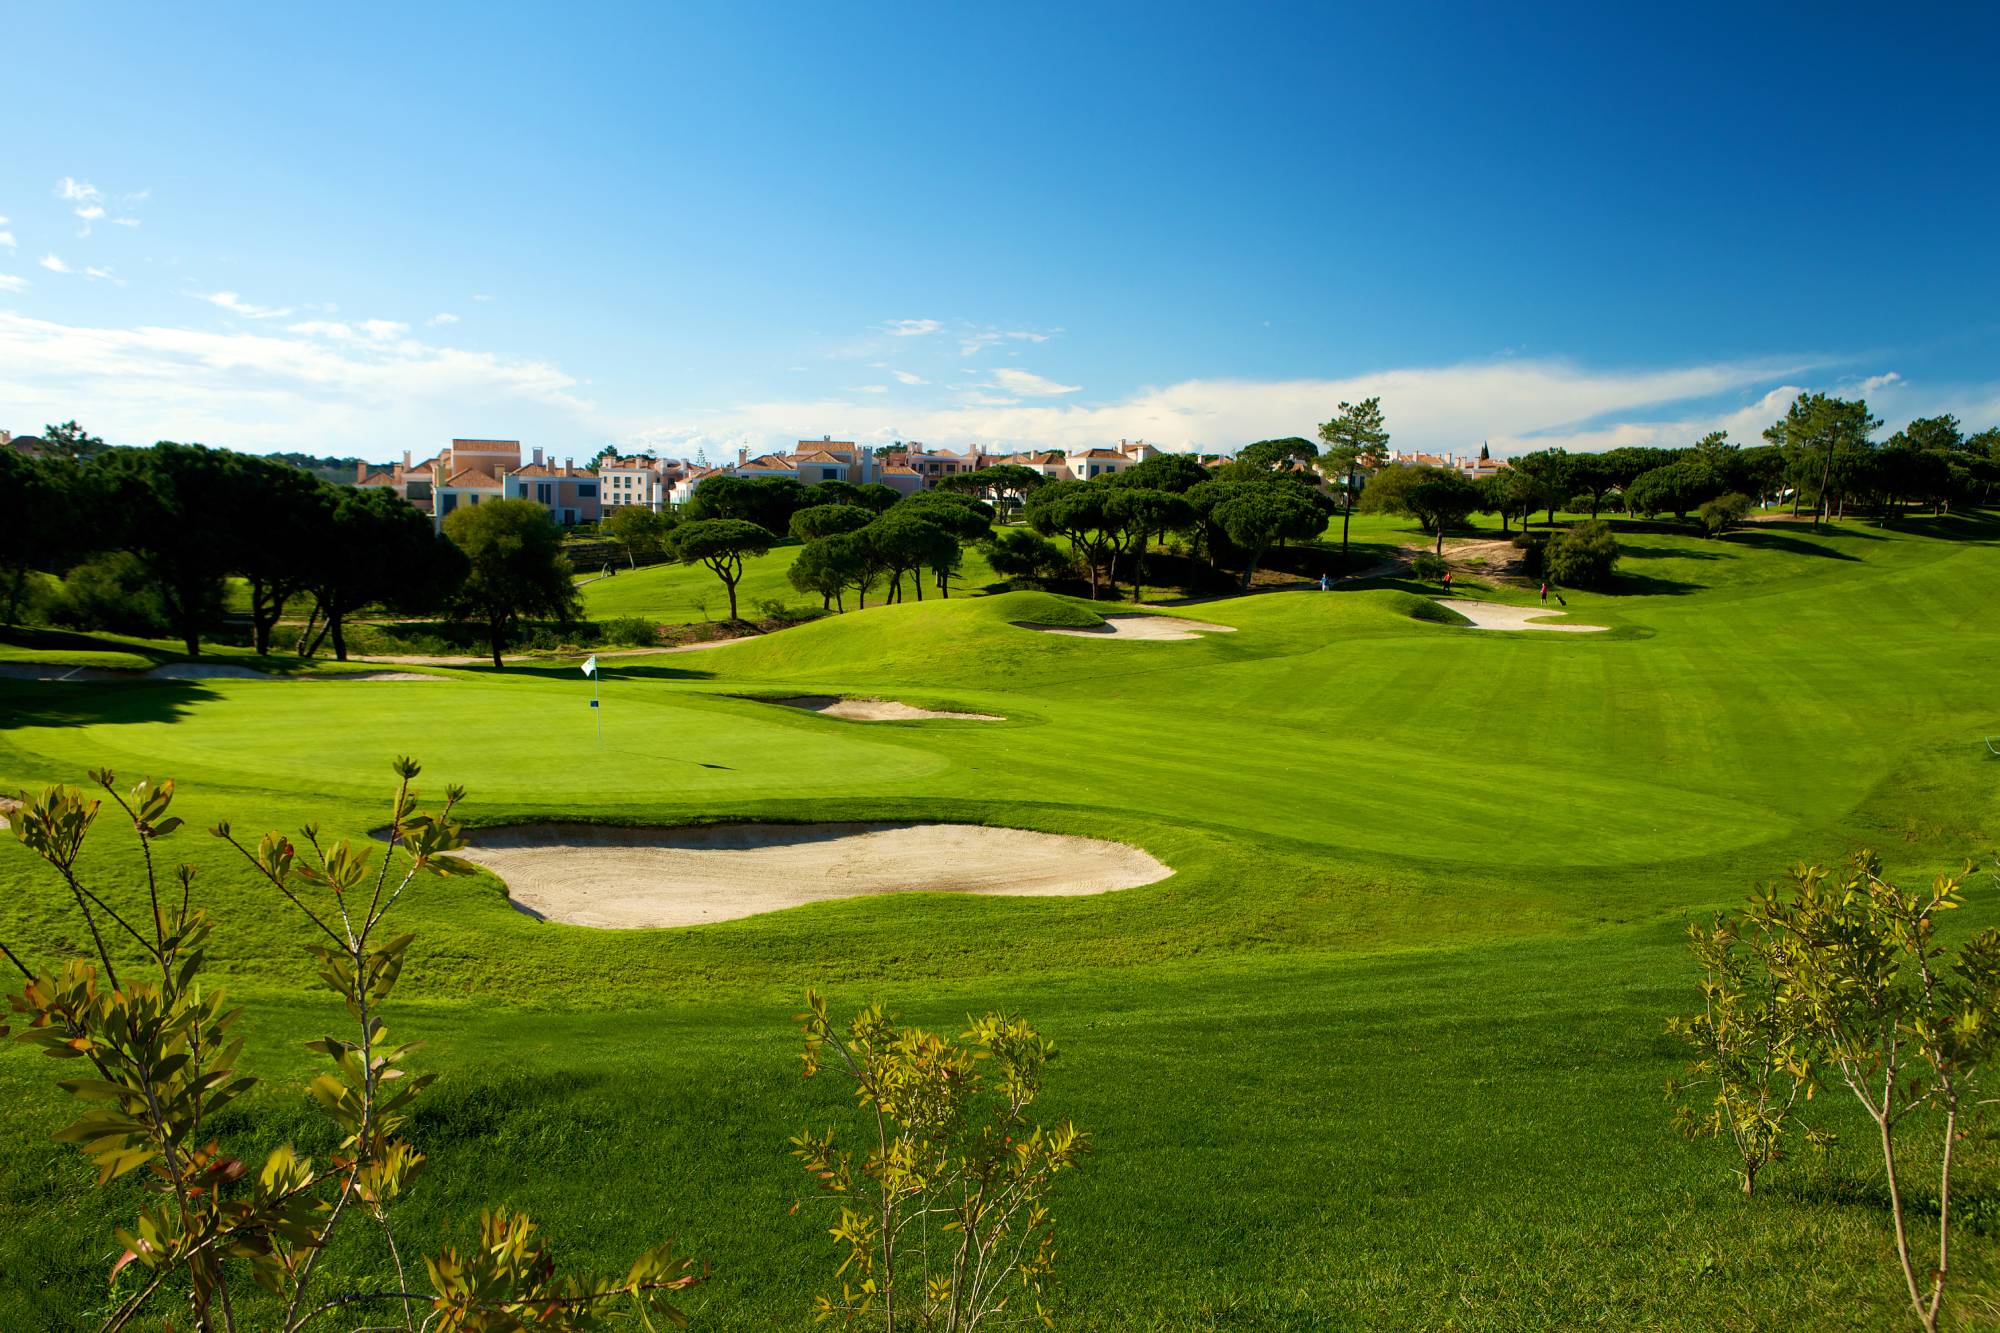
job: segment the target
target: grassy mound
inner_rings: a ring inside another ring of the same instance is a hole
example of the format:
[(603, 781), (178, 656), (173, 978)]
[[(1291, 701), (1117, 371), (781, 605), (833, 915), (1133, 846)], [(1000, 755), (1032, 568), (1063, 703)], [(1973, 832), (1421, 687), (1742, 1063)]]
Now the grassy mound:
[(985, 609), (989, 614), (1013, 623), (1049, 626), (1064, 628), (1091, 628), (1104, 624), (1103, 617), (1087, 603), (1076, 599), (1039, 591), (1025, 590), (1006, 593), (993, 598)]

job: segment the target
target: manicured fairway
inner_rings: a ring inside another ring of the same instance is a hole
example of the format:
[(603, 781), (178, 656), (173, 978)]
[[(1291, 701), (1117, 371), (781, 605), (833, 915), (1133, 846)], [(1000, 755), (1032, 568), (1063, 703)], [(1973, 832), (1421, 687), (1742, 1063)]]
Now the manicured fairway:
[[(232, 1136), (324, 1151), (326, 1134), (302, 1097), (306, 1039), (334, 1020), (309, 990), (296, 930), (192, 829), (226, 814), (241, 830), (318, 821), (351, 836), (378, 824), (393, 754), (418, 755), (432, 789), (464, 782), (474, 822), (927, 819), (999, 823), (1138, 843), (1178, 872), (1161, 883), (1091, 897), (1022, 899), (896, 894), (682, 930), (603, 932), (531, 921), (490, 877), (424, 884), (403, 919), (419, 935), (392, 1023), (441, 1074), (412, 1130), (436, 1163), (403, 1216), (407, 1249), (464, 1232), (482, 1200), (528, 1206), (575, 1261), (611, 1268), (666, 1233), (715, 1263), (717, 1279), (689, 1304), (704, 1329), (798, 1328), (835, 1255), (783, 1149), (787, 1134), (845, 1111), (835, 1088), (799, 1083), (789, 1016), (808, 983), (848, 1008), (880, 996), (910, 1017), (950, 1024), (972, 1009), (1018, 1007), (1061, 1044), (1050, 1107), (1095, 1132), (1098, 1153), (1064, 1199), (1063, 1328), (1125, 1329), (1893, 1327), (1901, 1300), (1865, 1142), (1779, 1168), (1765, 1197), (1744, 1204), (1719, 1152), (1675, 1138), (1659, 1094), (1676, 1061), (1662, 1019), (1692, 1002), (1678, 937), (1682, 910), (1731, 901), (1793, 862), (1875, 845), (1898, 877), (1927, 878), (2000, 840), (2000, 769), (1980, 740), (2000, 731), (2000, 524), (1953, 518), (1904, 530), (1764, 528), (1720, 542), (1633, 532), (1617, 592), (1569, 595), (1569, 613), (1609, 634), (1500, 633), (1437, 623), (1426, 601), (1399, 587), (1265, 594), (1186, 609), (1237, 631), (1173, 643), (1058, 637), (1016, 627), (1049, 614), (1040, 593), (875, 607), (716, 649), (606, 663), (602, 746), (573, 666), (454, 673), (450, 685), (297, 681), (55, 685), (0, 681), (0, 788), (76, 779), (90, 766), (176, 777), (218, 930), (218, 966), (252, 1004), (252, 1053), (268, 1078)], [(72, 1202), (88, 1169), (47, 1137), (67, 1112), (48, 1063), (12, 1047), (0, 1055), (0, 1329), (89, 1327), (131, 1192)], [(0, 846), (0, 936), (40, 956), (75, 939), (55, 886), (12, 844)], [(1967, 1144), (1965, 1282), (1994, 1294), (2000, 1155), (1982, 1133)], [(1002, 716), (1006, 722), (848, 722), (741, 697), (848, 693)], [(589, 586), (591, 615), (669, 614), (706, 571), (658, 568)], [(2000, 921), (2000, 888), (1984, 884), (1960, 929)], [(131, 863), (107, 827), (95, 857), (107, 876)]]

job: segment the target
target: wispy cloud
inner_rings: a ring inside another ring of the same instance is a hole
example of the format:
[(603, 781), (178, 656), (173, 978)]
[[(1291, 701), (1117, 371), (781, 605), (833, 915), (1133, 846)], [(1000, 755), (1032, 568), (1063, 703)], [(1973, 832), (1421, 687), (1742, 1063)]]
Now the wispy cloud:
[(902, 370), (896, 370), (891, 373), (901, 383), (905, 385), (926, 385), (929, 381), (914, 373)]
[(219, 291), (211, 293), (188, 293), (196, 298), (243, 317), (253, 319), (266, 319), (282, 317), (292, 313), (292, 307), (264, 307), (245, 301), (235, 291)]
[(16, 275), (0, 274), (0, 292), (18, 292), (23, 290), (30, 284), (28, 279)]
[(9, 224), (9, 218), (0, 215), (0, 246), (9, 249), (17, 248), (17, 240), (11, 231), (7, 229)]
[(427, 322), (431, 327), (440, 327), (458, 323), (461, 319), (457, 314), (448, 312), (441, 312), (432, 316)]
[(113, 209), (121, 216), (109, 217), (114, 224), (131, 227), (138, 225), (138, 219), (129, 215), (134, 206), (148, 197), (149, 190), (109, 200), (101, 189), (87, 182), (66, 175), (57, 182), (54, 193), (60, 199), (70, 204), (74, 215), (84, 223), (79, 236), (91, 236), (93, 222), (105, 220)]
[(888, 322), (883, 330), (892, 336), (901, 337), (921, 336), (933, 333), (942, 327), (940, 321), (933, 319), (901, 319)]
[(69, 265), (54, 253), (48, 253), (39, 262), (40, 266), (49, 271), (60, 274), (67, 274), (73, 272)]
[(372, 339), (380, 341), (398, 338), (410, 331), (409, 325), (395, 321), (376, 319), (359, 322), (358, 327)]
[(106, 267), (89, 266), (84, 271), (87, 278), (91, 280), (106, 280), (120, 286), (125, 285), (124, 280), (117, 278), (112, 270)]
[(24, 418), (57, 419), (79, 414), (108, 439), (176, 438), (249, 449), (303, 448), (350, 453), (360, 441), (381, 454), (484, 431), (531, 435), (579, 447), (607, 430), (592, 404), (576, 395), (577, 381), (547, 361), (509, 359), (393, 337), (312, 338), (266, 329), (219, 331), (164, 327), (108, 328), (71, 325), (0, 312), (0, 400)]
[(1039, 375), (1015, 368), (999, 368), (992, 373), (998, 387), (1017, 395), (1043, 397), (1059, 396), (1078, 392), (1082, 386), (1062, 384)]
[(973, 356), (987, 348), (1011, 342), (1044, 343), (1061, 330), (1046, 332), (1030, 330), (1008, 330), (993, 328), (975, 330), (961, 336), (959, 341), (960, 353), (964, 356)]

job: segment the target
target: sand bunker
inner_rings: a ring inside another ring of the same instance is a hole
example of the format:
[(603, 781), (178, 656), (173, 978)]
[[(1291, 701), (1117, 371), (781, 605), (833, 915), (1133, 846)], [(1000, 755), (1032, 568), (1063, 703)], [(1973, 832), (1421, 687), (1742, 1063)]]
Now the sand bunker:
[(1546, 608), (1522, 607), (1463, 599), (1436, 599), (1438, 604), (1457, 612), (1472, 622), (1475, 628), (1509, 631), (1604, 632), (1608, 627), (1595, 625), (1539, 623), (1542, 618), (1559, 613)]
[(517, 906), (545, 919), (603, 928), (672, 927), (718, 922), (819, 901), (898, 892), (948, 892), (987, 895), (1064, 896), (1092, 894), (1154, 883), (1173, 871), (1141, 849), (1115, 842), (977, 825), (886, 823), (803, 825), (747, 824), (695, 829), (657, 829), (548, 825), (473, 831), (473, 845), (459, 854), (499, 874)]
[(1003, 716), (979, 713), (931, 710), (896, 701), (812, 695), (762, 701), (813, 712), (825, 716), (854, 721), (888, 721), (942, 719), (986, 721), (1005, 721)]
[(1108, 636), (1132, 640), (1173, 641), (1197, 639), (1201, 633), (1222, 633), (1237, 632), (1235, 627), (1164, 615), (1124, 614), (1107, 616), (1103, 625), (1085, 628), (1071, 628), (1023, 623), (1021, 627), (1052, 634), (1092, 638)]

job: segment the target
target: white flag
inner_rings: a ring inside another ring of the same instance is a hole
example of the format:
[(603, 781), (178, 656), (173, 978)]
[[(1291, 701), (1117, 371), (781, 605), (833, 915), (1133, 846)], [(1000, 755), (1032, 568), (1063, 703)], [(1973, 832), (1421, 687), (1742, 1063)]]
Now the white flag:
[(588, 676), (595, 676), (597, 668), (597, 660), (594, 654), (582, 664), (581, 668), (582, 672)]

